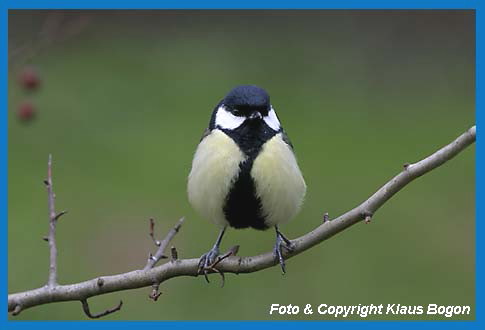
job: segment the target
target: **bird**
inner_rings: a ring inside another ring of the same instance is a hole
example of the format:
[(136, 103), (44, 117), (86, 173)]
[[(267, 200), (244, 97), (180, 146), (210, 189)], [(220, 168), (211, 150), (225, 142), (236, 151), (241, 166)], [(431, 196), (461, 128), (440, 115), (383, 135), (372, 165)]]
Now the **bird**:
[(194, 155), (187, 185), (188, 200), (198, 214), (214, 223), (220, 230), (214, 246), (199, 258), (198, 274), (204, 273), (207, 281), (207, 271), (218, 260), (220, 243), (228, 226), (236, 229), (251, 228), (259, 230), (275, 229), (276, 239), (273, 251), (275, 262), (279, 262), (283, 275), (286, 271), (282, 248), (293, 251), (294, 247), (291, 241), (280, 232), (279, 226), (286, 223), (295, 217), (301, 208), (306, 192), (306, 183), (298, 165), (293, 146), (283, 128), (270, 101), (270, 96), (264, 89), (254, 85), (241, 85), (232, 89), (213, 109), (208, 126), (199, 142)]

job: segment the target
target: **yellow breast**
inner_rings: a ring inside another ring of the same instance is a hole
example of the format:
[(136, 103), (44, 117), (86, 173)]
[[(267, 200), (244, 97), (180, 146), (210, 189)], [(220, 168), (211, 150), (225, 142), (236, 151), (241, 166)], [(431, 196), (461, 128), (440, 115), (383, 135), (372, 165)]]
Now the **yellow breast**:
[(217, 225), (223, 227), (227, 225), (223, 210), (226, 197), (229, 192), (233, 181), (236, 179), (239, 172), (239, 163), (247, 158), (233, 140), (221, 131), (216, 129), (203, 139), (196, 150), (188, 180), (188, 195), (189, 201), (195, 210), (202, 216), (207, 219), (212, 221)]
[(265, 223), (269, 226), (285, 223), (292, 219), (298, 213), (304, 198), (306, 190), (306, 184), (299, 168), (294, 154), (288, 145), (283, 140), (280, 132), (264, 144), (261, 151), (254, 161), (251, 171), (251, 175), (254, 180), (256, 188), (256, 192), (262, 203), (263, 213), (266, 219)]

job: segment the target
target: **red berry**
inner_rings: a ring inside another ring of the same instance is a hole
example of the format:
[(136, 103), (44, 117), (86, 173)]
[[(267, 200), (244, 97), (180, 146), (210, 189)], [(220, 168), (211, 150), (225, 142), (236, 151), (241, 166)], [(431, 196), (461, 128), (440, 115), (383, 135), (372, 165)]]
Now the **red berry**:
[(30, 121), (34, 118), (36, 110), (34, 105), (31, 102), (27, 101), (23, 101), (25, 102), (21, 103), (18, 109), (17, 115), (20, 120), (24, 122)]
[(38, 88), (40, 84), (40, 79), (38, 74), (36, 70), (32, 68), (25, 68), (22, 72), (20, 76), (20, 82), (22, 86), (26, 89), (32, 90)]

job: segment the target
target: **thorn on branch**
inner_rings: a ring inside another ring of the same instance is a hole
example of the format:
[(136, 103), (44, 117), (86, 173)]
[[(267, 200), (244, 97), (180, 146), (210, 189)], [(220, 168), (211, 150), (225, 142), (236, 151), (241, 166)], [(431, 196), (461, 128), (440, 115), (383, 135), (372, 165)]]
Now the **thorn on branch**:
[(172, 261), (176, 261), (178, 258), (178, 253), (174, 245), (173, 247), (172, 245), (171, 250), (171, 259)]
[(366, 215), (364, 219), (364, 222), (367, 224), (371, 222), (372, 217), (370, 215)]
[(151, 218), (149, 219), (150, 227), (149, 234), (153, 241), (156, 246), (160, 246), (161, 242), (160, 241), (155, 239), (154, 232), (155, 222), (153, 218)]
[(404, 171), (405, 170), (407, 170), (411, 164), (410, 163), (407, 163), (403, 164)]
[(153, 288), (149, 296), (149, 298), (153, 300), (153, 301), (157, 301), (161, 294), (163, 293), (159, 291), (159, 289), (160, 283), (156, 283), (152, 285), (152, 289)]
[(43, 182), (47, 187), (50, 185), (48, 180), (46, 179), (44, 179)]
[(120, 299), (120, 301), (118, 305), (110, 309), (105, 310), (105, 311), (98, 314), (92, 314), (90, 311), (89, 305), (86, 299), (81, 300), (81, 301), (84, 313), (89, 317), (89, 318), (94, 319), (100, 318), (113, 313), (120, 310), (123, 304), (123, 303)]
[(54, 220), (56, 220), (56, 222), (59, 218), (67, 213), (67, 210), (66, 210), (59, 212), (56, 216), (55, 214)]
[(49, 238), (46, 236), (45, 235), (42, 239), (47, 242), (49, 242)]
[(328, 212), (325, 212), (323, 216), (323, 223), (328, 222), (329, 220), (329, 216)]

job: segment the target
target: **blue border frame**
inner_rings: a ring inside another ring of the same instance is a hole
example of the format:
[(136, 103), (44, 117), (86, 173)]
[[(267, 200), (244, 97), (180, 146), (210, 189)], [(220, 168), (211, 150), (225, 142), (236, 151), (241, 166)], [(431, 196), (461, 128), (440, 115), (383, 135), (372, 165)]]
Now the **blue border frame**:
[[(232, 0), (231, 2), (218, 0), (207, 0), (203, 1), (189, 0), (180, 1), (174, 0), (163, 1), (155, 0), (74, 0), (67, 1), (56, 0), (2, 0), (0, 4), (0, 64), (4, 73), (0, 77), (0, 91), (1, 95), (0, 110), (3, 114), (0, 120), (1, 131), (0, 144), (0, 207), (1, 213), (0, 226), (5, 229), (8, 223), (7, 198), (8, 185), (7, 164), (7, 143), (8, 131), (7, 122), (8, 100), (7, 94), (8, 50), (8, 9), (15, 9), (476, 9), (476, 121), (478, 127), (483, 118), (483, 97), (481, 92), (485, 92), (482, 81), (485, 72), (479, 58), (484, 53), (485, 15), (482, 10), (485, 6), (476, 1), (466, 0), (339, 0), (314, 1), (310, 0), (244, 0)], [(478, 170), (485, 167), (482, 145), (477, 134), (476, 155), (476, 266), (476, 321), (450, 321), (317, 321), (299, 322), (298, 326), (314, 329), (325, 327), (344, 329), (367, 329), (407, 328), (422, 329), (426, 328), (441, 329), (483, 328), (485, 324), (483, 315), (485, 311), (483, 305), (484, 289), (483, 280), (484, 276), (483, 265), (480, 260), (483, 255), (484, 247), (478, 234), (484, 232), (484, 224), (479, 220), (484, 220), (483, 174)], [(170, 321), (166, 322), (88, 322), (69, 322), (69, 327), (78, 328), (122, 328), (164, 326), (185, 328), (195, 326), (199, 328), (221, 329), (227, 327), (234, 329), (244, 329), (248, 326), (247, 322), (191, 322), (187, 321), (179, 322)], [(1, 294), (4, 298), (0, 305), (0, 309), (5, 311), (0, 321), (0, 325), (10, 329), (50, 328), (50, 330), (67, 326), (67, 322), (31, 322), (9, 321), (7, 317), (7, 253), (2, 253), (0, 258), (4, 267), (0, 275), (2, 282), (0, 286)], [(282, 322), (261, 322), (253, 321), (249, 326), (259, 328), (287, 328), (294, 327), (296, 321)], [(7, 230), (3, 234), (3, 251), (7, 252)]]

